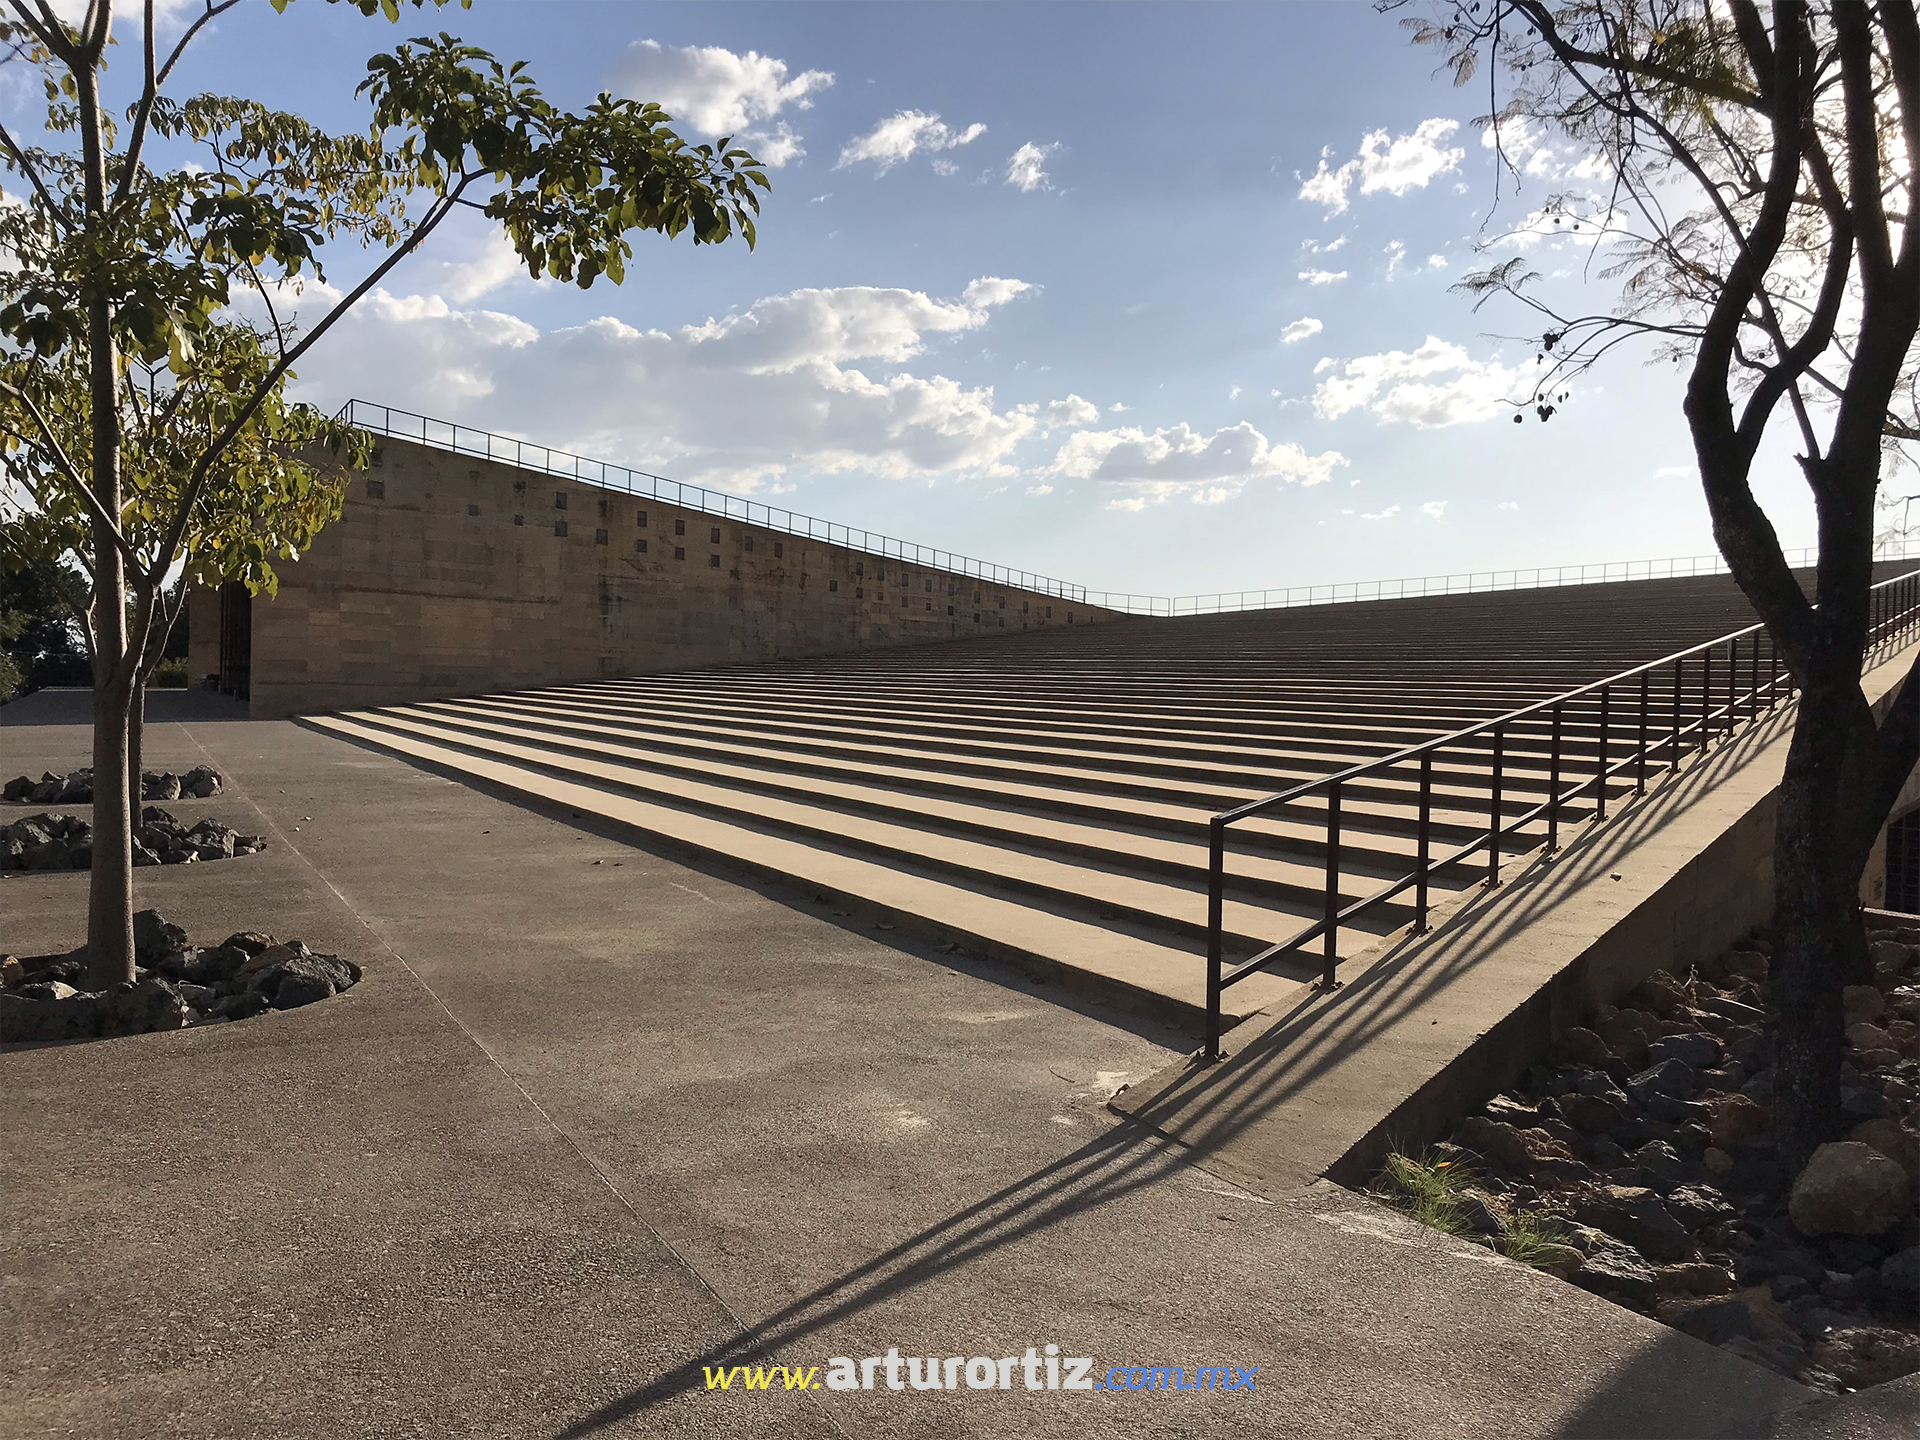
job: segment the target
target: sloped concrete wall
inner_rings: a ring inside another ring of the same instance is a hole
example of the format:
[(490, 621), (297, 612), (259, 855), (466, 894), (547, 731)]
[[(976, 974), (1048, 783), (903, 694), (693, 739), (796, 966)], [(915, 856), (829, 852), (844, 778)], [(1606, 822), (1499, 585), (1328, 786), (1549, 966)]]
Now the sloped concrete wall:
[[(782, 657), (832, 654), (1123, 618), (1114, 612), (1029, 590), (908, 564), (546, 474), (395, 439), (382, 439), (373, 469), (352, 479), (343, 515), (299, 562), (284, 565), (279, 597), (254, 602), (251, 713), (262, 718)], [(194, 598), (192, 667), (197, 678), (218, 670), (217, 598), (204, 593)]]

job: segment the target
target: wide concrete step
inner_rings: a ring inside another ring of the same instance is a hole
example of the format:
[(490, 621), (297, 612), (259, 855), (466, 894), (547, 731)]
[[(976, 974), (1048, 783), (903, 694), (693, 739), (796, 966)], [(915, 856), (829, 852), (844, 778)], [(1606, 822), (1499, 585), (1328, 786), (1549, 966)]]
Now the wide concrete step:
[[(1265, 794), (1405, 748), (1398, 744), (1327, 743), (1288, 737), (1231, 746), (1216, 735), (1205, 740), (1148, 737), (1113, 726), (1093, 733), (1082, 729), (1027, 729), (954, 721), (920, 721), (851, 708), (799, 709), (765, 700), (744, 703), (704, 700), (690, 686), (682, 695), (639, 702), (624, 695), (580, 688), (534, 692), (514, 699), (527, 704), (575, 704), (635, 723), (673, 719), (821, 738), (836, 742), (853, 735), (936, 752), (978, 755), (1042, 753), (1072, 757), (1075, 764), (1178, 778), (1208, 774), (1244, 780), (1252, 794)], [(1507, 743), (1506, 768), (1516, 791), (1545, 787), (1545, 741), (1516, 735)], [(1477, 774), (1491, 763), (1491, 740), (1473, 740), (1445, 750), (1435, 774), (1444, 780), (1450, 773), (1477, 786)], [(1563, 763), (1571, 774), (1584, 762), (1576, 744), (1563, 744)], [(1617, 755), (1626, 742), (1622, 734), (1613, 751)]]
[[(1208, 816), (1268, 793), (1270, 788), (1230, 789), (1213, 785), (1161, 786), (1116, 784), (1108, 775), (1035, 762), (1010, 761), (962, 767), (923, 751), (851, 744), (793, 749), (707, 726), (697, 733), (637, 724), (608, 724), (591, 715), (533, 708), (489, 698), (418, 707), (450, 724), (487, 723), (556, 747), (579, 746), (583, 754), (605, 753), (635, 764), (730, 763), (766, 771), (768, 784), (779, 785), (786, 774), (822, 777), (924, 795), (954, 796), (990, 806), (1053, 816), (1070, 816), (1142, 832), (1161, 832), (1204, 845)], [(1415, 855), (1416, 817), (1408, 807), (1409, 785), (1376, 797), (1354, 785), (1342, 802), (1354, 862), (1397, 867)], [(1324, 855), (1324, 801), (1308, 796), (1299, 805), (1247, 822), (1239, 833), (1277, 853), (1315, 861)], [(1487, 823), (1482, 785), (1471, 792), (1437, 784), (1429, 821), (1433, 846), (1462, 843)], [(1591, 803), (1575, 801), (1565, 808), (1570, 819), (1584, 818)]]
[[(830, 844), (1042, 898), (1061, 906), (1089, 906), (1163, 931), (1199, 951), (1205, 939), (1206, 855), (1204, 848), (1008, 812), (993, 818), (972, 807), (927, 800), (912, 808), (888, 806), (858, 786), (798, 778), (784, 785), (738, 767), (713, 764), (698, 770), (635, 762), (634, 757), (530, 742), (508, 727), (455, 723), (417, 707), (395, 707), (355, 715), (363, 724), (458, 751), (512, 760), (549, 778), (566, 778), (727, 816), (745, 824), (767, 825)], [(1225, 908), (1227, 945), (1246, 954), (1317, 916), (1324, 901), (1324, 869), (1251, 854), (1237, 864)], [(1383, 880), (1356, 867), (1343, 872), (1342, 903), (1362, 898)], [(1399, 903), (1370, 916), (1363, 932), (1375, 936), (1409, 920), (1411, 909)]]
[[(316, 729), (396, 754), (440, 771), (463, 776), (539, 805), (590, 813), (601, 822), (727, 860), (752, 872), (811, 885), (830, 898), (846, 899), (888, 914), (906, 929), (959, 943), (966, 949), (1192, 1027), (1204, 1017), (1206, 980), (1203, 959), (1189, 951), (1106, 921), (1035, 905), (1030, 898), (920, 872), (915, 869), (822, 845), (730, 818), (531, 769), (509, 757), (492, 757), (390, 726), (375, 726), (350, 716), (323, 716), (304, 721)], [(1225, 1012), (1235, 1021), (1298, 990), (1298, 981), (1283, 975), (1256, 976), (1231, 991)]]

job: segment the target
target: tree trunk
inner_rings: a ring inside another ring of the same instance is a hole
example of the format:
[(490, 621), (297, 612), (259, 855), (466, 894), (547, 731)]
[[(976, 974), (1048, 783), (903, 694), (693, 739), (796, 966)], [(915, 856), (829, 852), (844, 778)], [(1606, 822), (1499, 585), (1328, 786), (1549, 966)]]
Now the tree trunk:
[(143, 666), (131, 694), (128, 719), (127, 760), (128, 791), (130, 812), (137, 812), (143, 799), (142, 776), (145, 696), (152, 669)]
[[(132, 981), (135, 961), (132, 922), (131, 810), (127, 789), (127, 729), (133, 685), (137, 683), (138, 655), (129, 653), (126, 573), (112, 524), (121, 518), (119, 379), (111, 310), (106, 297), (97, 295), (87, 303), (92, 454), (90, 483), (103, 515), (92, 523), (94, 586), (92, 617), (96, 644), (93, 753), (94, 806), (87, 937), (89, 986), (98, 989)], [(74, 67), (78, 119), (83, 139), (87, 230), (95, 233), (103, 223), (106, 199), (101, 117), (95, 68), (97, 52)]]
[[(1857, 891), (1866, 855), (1857, 838), (1865, 828), (1863, 787), (1854, 782), (1862, 762), (1860, 712), (1866, 707), (1857, 685), (1812, 687), (1803, 692), (1778, 797), (1774, 859), (1774, 947), (1767, 996), (1778, 1013), (1774, 1044), (1775, 1137), (1782, 1162), (1795, 1174), (1820, 1144), (1843, 1137), (1846, 1127), (1839, 1104), (1844, 1046), (1843, 986), (1868, 981), (1871, 971)], [(1869, 755), (1873, 733), (1869, 714), (1865, 738)]]

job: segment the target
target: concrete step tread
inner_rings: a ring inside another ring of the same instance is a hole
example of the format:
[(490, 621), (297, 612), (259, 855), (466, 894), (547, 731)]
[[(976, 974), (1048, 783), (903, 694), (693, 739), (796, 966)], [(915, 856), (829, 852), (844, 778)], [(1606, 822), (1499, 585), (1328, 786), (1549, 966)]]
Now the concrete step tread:
[[(1101, 772), (1078, 772), (1041, 763), (1004, 762), (990, 775), (974, 775), (939, 764), (939, 756), (853, 745), (804, 753), (728, 738), (702, 735), (676, 735), (673, 746), (701, 756), (712, 755), (763, 774), (770, 765), (783, 776), (810, 773), (821, 779), (845, 778), (846, 783), (939, 792), (978, 800), (997, 813), (1012, 806), (1025, 814), (1071, 814), (1137, 829), (1170, 831), (1204, 845), (1208, 816), (1271, 792), (1260, 790), (1162, 788), (1160, 793), (1180, 799), (1147, 800), (1145, 787), (1130, 785), (1113, 794)], [(657, 764), (672, 764), (656, 736), (635, 737), (633, 729), (589, 720), (565, 721), (552, 712), (536, 714), (490, 701), (446, 701), (405, 708), (418, 713), (498, 725), (510, 733), (537, 732), (567, 743)], [(1411, 858), (1417, 851), (1404, 807), (1349, 798), (1342, 808), (1351, 837), (1365, 837), (1359, 851), (1388, 860)], [(1281, 812), (1244, 823), (1238, 834), (1319, 848), (1325, 823), (1300, 816), (1323, 806), (1302, 806), (1299, 814)], [(1475, 809), (1454, 802), (1468, 798), (1436, 786), (1432, 817), (1437, 845), (1450, 833), (1466, 834), (1484, 824), (1484, 803), (1474, 795)], [(1381, 821), (1395, 826), (1388, 831), (1369, 828)], [(892, 763), (895, 755), (904, 755), (909, 764)]]
[[(991, 894), (728, 822), (723, 819), (611, 793), (589, 785), (535, 774), (507, 760), (491, 759), (440, 745), (423, 736), (407, 736), (342, 715), (311, 718), (304, 722), (324, 731), (470, 775), (520, 794), (589, 811), (610, 821), (740, 863), (751, 869), (796, 880), (916, 920), (931, 932), (953, 937), (968, 948), (1011, 963), (1056, 970), (1081, 983), (1188, 1024), (1197, 1023), (1205, 1009), (1205, 964), (1199, 956)], [(1230, 1012), (1236, 1020), (1299, 990), (1298, 982), (1263, 974), (1231, 991)]]
[[(496, 729), (489, 738), (451, 734), (438, 721), (396, 708), (349, 715), (368, 728), (391, 728), (452, 750), (483, 744), (488, 752), (550, 775), (555, 768), (603, 785), (614, 785), (816, 837), (816, 843), (850, 845), (891, 855), (899, 862), (934, 867), (1061, 898), (1065, 902), (1163, 925), (1192, 937), (1203, 934), (1206, 908), (1204, 851), (1188, 885), (1125, 868), (1126, 852), (1108, 851), (1109, 868), (1033, 852), (1031, 839), (1006, 829), (981, 840), (916, 826), (910, 811), (895, 821), (835, 807), (836, 788), (820, 787), (808, 801), (750, 792), (730, 785), (572, 756), (560, 757)], [(1225, 903), (1225, 929), (1235, 943), (1251, 948), (1296, 931), (1315, 910), (1230, 896)], [(1235, 875), (1247, 889), (1256, 881), (1271, 891), (1291, 891), (1315, 904), (1324, 882), (1324, 869), (1236, 858)], [(1274, 876), (1280, 870), (1298, 879), (1293, 883)], [(1349, 888), (1367, 887), (1367, 881), (1349, 881)], [(928, 804), (920, 813), (932, 817), (936, 808)]]

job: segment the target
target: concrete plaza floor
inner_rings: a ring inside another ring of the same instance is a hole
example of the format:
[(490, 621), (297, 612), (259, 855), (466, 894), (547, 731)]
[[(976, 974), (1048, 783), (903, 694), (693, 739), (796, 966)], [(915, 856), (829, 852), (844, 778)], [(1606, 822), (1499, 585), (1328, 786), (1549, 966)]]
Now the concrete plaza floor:
[[(0, 1431), (9, 1436), (1690, 1436), (1766, 1434), (1810, 1392), (1580, 1291), (1438, 1235), (1328, 1184), (1260, 1199), (1208, 1171), (1206, 1154), (1159, 1140), (1104, 1108), (1112, 1090), (1169, 1062), (1186, 1039), (988, 965), (905, 941), (800, 895), (645, 852), (290, 724), (248, 721), (214, 696), (156, 696), (149, 764), (220, 766), (230, 792), (176, 807), (269, 835), (269, 851), (232, 862), (139, 872), (139, 897), (205, 940), (259, 927), (358, 959), (367, 978), (339, 1000), (239, 1024), (0, 1055), (0, 1271), (9, 1362), (0, 1376)], [(1259, 1366), (1252, 1390), (1135, 1392), (991, 1391), (708, 1391), (707, 1367), (824, 1364), (830, 1356), (1007, 1356), (1052, 1342), (1096, 1365)], [(19, 954), (72, 946), (81, 936), (85, 876), (32, 874), (0, 883), (0, 945)], [(45, 694), (0, 710), (0, 768), (9, 774), (85, 763), (86, 696)]]

